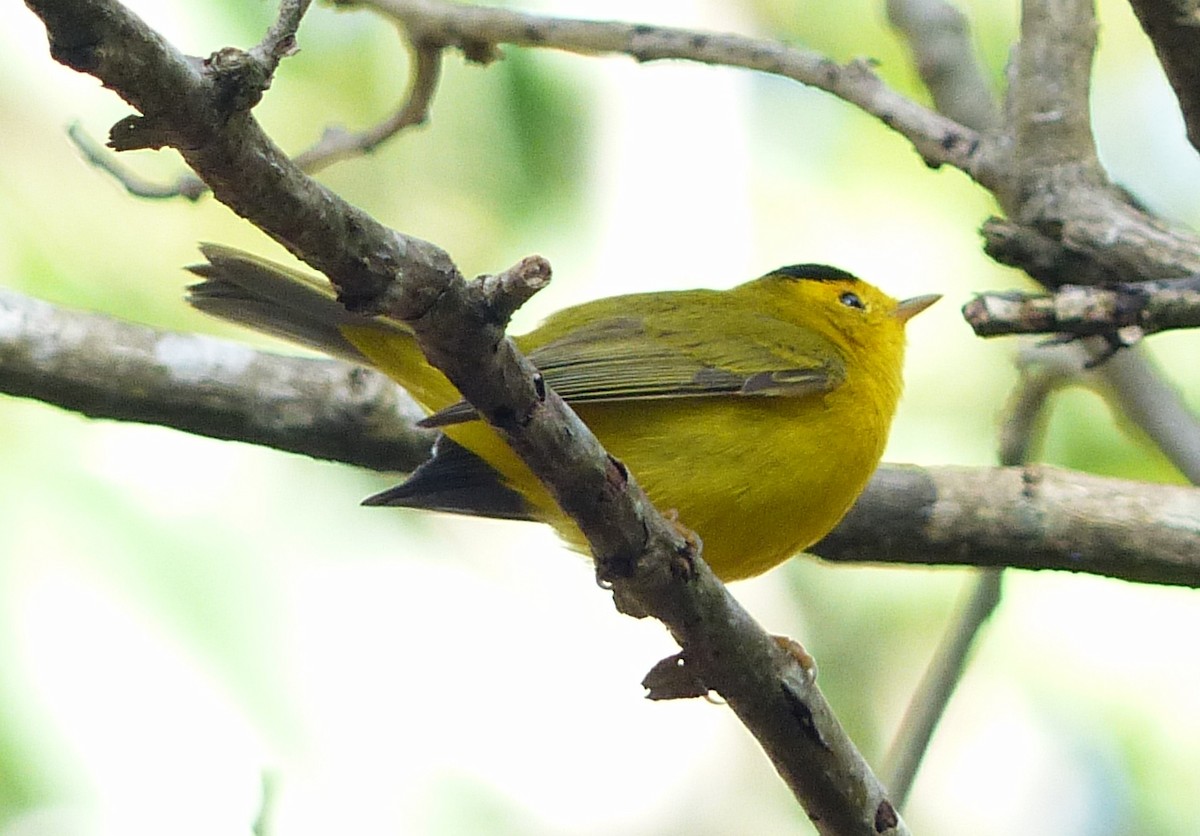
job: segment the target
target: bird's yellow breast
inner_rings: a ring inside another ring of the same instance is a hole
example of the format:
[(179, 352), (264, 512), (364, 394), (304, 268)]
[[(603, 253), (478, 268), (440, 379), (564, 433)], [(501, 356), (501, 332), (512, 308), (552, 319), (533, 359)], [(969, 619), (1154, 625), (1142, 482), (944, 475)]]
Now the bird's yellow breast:
[[(733, 580), (756, 575), (808, 547), (837, 523), (866, 484), (884, 449), (891, 410), (887, 404), (866, 404), (850, 382), (830, 393), (792, 400), (731, 398), (697, 399), (688, 404), (654, 402), (618, 404), (579, 404), (576, 410), (609, 451), (627, 464), (658, 509), (678, 512), (680, 522), (701, 536), (704, 558), (722, 579)], [(631, 421), (638, 426), (638, 434), (620, 431)], [(567, 537), (582, 547), (578, 538)]]

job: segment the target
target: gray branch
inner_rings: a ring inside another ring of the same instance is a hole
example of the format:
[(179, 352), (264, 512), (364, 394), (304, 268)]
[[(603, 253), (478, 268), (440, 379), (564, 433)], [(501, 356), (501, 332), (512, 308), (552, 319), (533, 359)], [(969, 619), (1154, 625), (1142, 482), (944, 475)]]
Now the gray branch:
[(276, 21), (265, 35), (262, 41), (249, 51), (249, 55), (261, 64), (268, 78), (273, 76), (281, 60), (295, 53), (297, 49), (296, 36), (302, 19), (311, 4), (311, 0), (282, 0)]
[[(237, 440), (380, 471), (409, 471), (426, 459), (435, 433), (415, 427), (422, 413), (395, 384), (379, 373), (336, 360), (277, 355), (219, 339), (157, 330), (93, 314), (70, 311), (5, 290), (0, 293), (0, 391), (52, 404), (93, 417), (156, 424), (212, 437)], [(1064, 471), (1005, 468), (925, 468), (884, 465), (850, 515), (811, 552), (829, 560), (1071, 570), (1146, 582), (1200, 586), (1200, 491), (1097, 477)]]
[[(430, 106), (440, 78), (442, 47), (413, 42), (408, 93), (397, 111), (381, 122), (363, 132), (351, 132), (339, 126), (328, 126), (317, 143), (293, 157), (293, 163), (305, 173), (312, 174), (342, 160), (366, 154), (407, 128), (423, 125), (428, 119)], [(207, 185), (192, 173), (183, 174), (172, 183), (157, 183), (149, 181), (130, 168), (121, 164), (115, 156), (100, 145), (76, 123), (67, 128), (69, 137), (87, 161), (109, 174), (134, 196), (155, 199), (183, 198), (194, 201), (209, 193)], [(272, 33), (255, 49), (267, 55), (260, 62), (274, 61), (270, 71), (284, 55), (275, 55), (286, 35), (284, 31)]]
[(1089, 95), (1096, 26), (1091, 0), (1029, 0), (1023, 6), (1021, 34), (1007, 110), (1013, 120), (1010, 170), (995, 193), (1010, 219), (985, 226), (986, 251), (1002, 263), (1022, 268), (1051, 288), (1066, 281), (1077, 284), (1175, 278), (1200, 272), (1200, 237), (1187, 230), (1169, 225), (1136, 206), (1122, 190), (1110, 184), (1098, 161), (1090, 128)]
[(415, 427), (423, 413), (402, 390), (382, 374), (334, 360), (290, 357), (259, 352), (240, 344), (197, 335), (166, 332), (94, 314), (67, 310), (0, 288), (0, 391), (49, 403), (91, 417), (156, 424), (211, 437), (236, 440), (380, 470), (410, 471), (427, 457), (433, 434)]
[(612, 21), (597, 21), (529, 14), (505, 9), (429, 0), (338, 0), (339, 5), (373, 7), (401, 22), (415, 41), (457, 47), (474, 60), (490, 60), (495, 45), (505, 44), (533, 48), (548, 48), (588, 55), (607, 53), (628, 55), (639, 61), (680, 60), (748, 69), (784, 77), (832, 94), (875, 116), (909, 140), (925, 162), (933, 167), (949, 163), (987, 186), (993, 179), (989, 146), (977, 132), (916, 103), (884, 85), (866, 60), (856, 60), (842, 66), (821, 54), (755, 38), (724, 33)]
[[(906, 39), (923, 82), (931, 94), (939, 111), (975, 129), (993, 135), (1002, 146), (1012, 142), (1004, 133), (999, 107), (977, 58), (965, 14), (944, 0), (887, 0), (888, 20)], [(884, 762), (883, 774), (897, 804), (904, 808), (926, 750), (966, 668), (968, 656), (984, 624), (1000, 603), (1003, 569), (989, 569), (976, 573), (969, 581), (972, 588), (966, 604), (948, 628), (909, 703)], [(1025, 463), (1025, 458), (1003, 460), (1007, 464)]]
[(979, 468), (928, 468), (891, 466), (881, 469), (842, 524), (809, 551), (828, 560), (948, 564), (1087, 572), (1134, 581), (1195, 586), (1200, 575), (1200, 492), (1190, 487), (1128, 482), (1047, 467)]
[(402, 105), (389, 117), (366, 131), (356, 133), (335, 127), (328, 127), (319, 141), (310, 148), (294, 157), (295, 164), (306, 173), (312, 174), (339, 161), (369, 153), (404, 129), (424, 124), (429, 119), (429, 110), (440, 78), (443, 49), (439, 46), (413, 42), (411, 50), (410, 78), (408, 92)]
[[(1171, 228), (1151, 218), (1109, 182), (1097, 159), (1090, 127), (1090, 77), (1096, 26), (1091, 0), (1025, 0), (1022, 39), (1011, 96), (1011, 111), (1017, 120), (1015, 155), (1023, 164), (1014, 186), (1003, 193), (1009, 215), (1023, 222), (1023, 228), (993, 222), (988, 251), (1005, 261), (993, 244), (1003, 239), (1006, 254), (1034, 254), (1034, 262), (1021, 264), (1035, 277), (1054, 288), (1066, 280), (1077, 284), (1138, 281), (1147, 285), (1145, 297), (1136, 291), (1096, 297), (1138, 312), (1134, 323), (1115, 332), (1108, 347), (1090, 348), (1092, 365), (1114, 347), (1137, 340), (1140, 331), (1185, 325), (1195, 293), (1189, 280), (1165, 281), (1200, 274), (1200, 239), (1192, 232)], [(1150, 363), (1120, 357), (1118, 369), (1100, 371), (1113, 384), (1106, 393), (1116, 406), (1150, 433), (1168, 455), (1189, 475), (1197, 473), (1195, 453), (1184, 449), (1189, 440), (1200, 438), (1200, 425)], [(1084, 299), (1078, 291), (1067, 298)]]
[(979, 337), (1017, 334), (1067, 334), (1077, 336), (1113, 335), (1125, 346), (1134, 344), (1143, 336), (1162, 331), (1200, 326), (1200, 274), (1180, 279), (1097, 286), (1062, 285), (1052, 294), (1013, 292), (994, 292), (981, 294), (963, 306), (963, 316)]
[(962, 11), (944, 0), (887, 0), (886, 5), (889, 23), (903, 35), (913, 55), (914, 62), (922, 80), (932, 96), (937, 111), (981, 133), (993, 130), (999, 126), (1000, 116), (995, 96), (988, 84), (973, 47), (966, 17)]
[(1176, 387), (1170, 384), (1146, 353), (1135, 348), (1120, 354), (1096, 370), (1108, 388), (1108, 397), (1126, 417), (1145, 432), (1155, 444), (1192, 484), (1200, 486), (1200, 424)]

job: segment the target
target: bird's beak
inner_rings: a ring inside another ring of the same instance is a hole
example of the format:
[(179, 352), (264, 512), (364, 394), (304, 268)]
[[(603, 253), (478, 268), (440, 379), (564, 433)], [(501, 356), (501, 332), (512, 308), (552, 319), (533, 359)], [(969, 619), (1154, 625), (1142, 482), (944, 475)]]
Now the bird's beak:
[(941, 298), (941, 294), (928, 294), (907, 299), (899, 302), (893, 314), (895, 318), (904, 323), (929, 307)]

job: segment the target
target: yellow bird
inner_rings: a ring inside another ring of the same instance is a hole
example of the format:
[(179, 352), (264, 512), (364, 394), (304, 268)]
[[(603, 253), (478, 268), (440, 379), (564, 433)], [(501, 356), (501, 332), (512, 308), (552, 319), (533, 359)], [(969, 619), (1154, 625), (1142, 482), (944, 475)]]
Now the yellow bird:
[[(704, 559), (724, 581), (760, 574), (816, 542), (840, 520), (864, 488), (882, 455), (901, 390), (905, 322), (940, 298), (931, 294), (899, 302), (849, 273), (823, 265), (801, 264), (782, 268), (732, 289), (640, 293), (591, 301), (560, 311), (515, 341), (609, 451), (628, 466), (658, 508), (677, 511), (681, 522), (701, 536)], [(366, 500), (366, 504), (404, 506), (464, 514), (548, 522), (576, 549), (587, 549), (581, 533), (497, 433), (477, 417), (450, 382), (426, 361), (411, 332), (401, 321), (350, 314), (337, 302), (329, 282), (226, 247), (204, 245), (208, 263), (190, 268), (204, 280), (190, 288), (189, 302), (200, 310), (379, 369), (408, 390), (444, 431), (432, 457), (402, 485)]]

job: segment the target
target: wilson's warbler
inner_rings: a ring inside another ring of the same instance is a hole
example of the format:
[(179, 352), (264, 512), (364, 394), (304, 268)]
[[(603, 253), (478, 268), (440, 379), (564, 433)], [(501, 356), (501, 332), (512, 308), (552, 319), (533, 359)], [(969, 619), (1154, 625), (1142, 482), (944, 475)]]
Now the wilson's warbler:
[[(676, 510), (682, 523), (700, 534), (704, 557), (722, 580), (735, 580), (765, 571), (822, 538), (842, 517), (865, 486), (882, 454), (900, 393), (905, 322), (938, 299), (934, 294), (898, 302), (864, 281), (835, 268), (808, 264), (785, 267), (732, 289), (644, 293), (591, 301), (559, 312), (516, 342), (544, 375), (545, 382), (570, 403), (610, 453), (624, 461), (659, 508)], [(330, 283), (222, 246), (202, 247), (210, 263), (190, 268), (205, 280), (190, 288), (189, 302), (201, 310), (380, 369), (407, 389), (444, 430), (433, 457), (403, 484), (367, 502), (551, 523), (575, 548), (586, 548), (581, 534), (499, 436), (473, 413), (449, 381), (426, 362), (411, 333), (401, 322), (350, 314), (337, 302)]]

